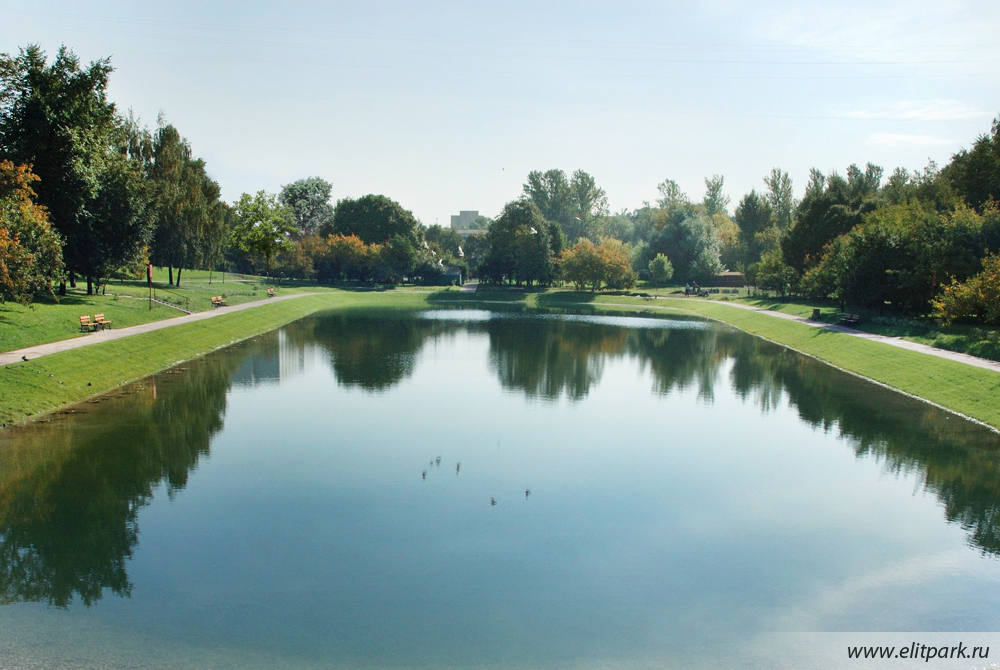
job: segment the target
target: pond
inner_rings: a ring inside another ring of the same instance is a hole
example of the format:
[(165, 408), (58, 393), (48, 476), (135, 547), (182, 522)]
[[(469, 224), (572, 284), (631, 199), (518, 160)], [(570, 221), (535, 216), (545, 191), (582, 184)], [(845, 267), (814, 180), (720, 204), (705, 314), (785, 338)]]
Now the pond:
[(0, 433), (0, 667), (374, 667), (603, 668), (834, 667), (835, 663), (793, 648), (795, 634), (847, 634), (851, 631), (997, 631), (1000, 627), (1000, 441), (992, 431), (740, 332), (698, 320), (435, 311), (414, 314), (327, 312), (166, 372), (43, 422)]

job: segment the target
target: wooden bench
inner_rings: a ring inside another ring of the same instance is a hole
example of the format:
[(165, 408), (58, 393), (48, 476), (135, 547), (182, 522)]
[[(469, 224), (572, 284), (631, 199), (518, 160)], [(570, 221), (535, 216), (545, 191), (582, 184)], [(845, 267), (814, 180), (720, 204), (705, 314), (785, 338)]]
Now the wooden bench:
[(95, 315), (93, 320), (95, 325), (102, 329), (107, 328), (111, 329), (112, 325), (112, 321), (106, 319), (104, 313)]
[(214, 307), (218, 307), (227, 306), (226, 302), (222, 296), (212, 296), (210, 299)]
[(274, 297), (276, 293), (274, 288), (267, 288), (266, 292), (267, 292), (268, 297)]
[(851, 326), (857, 325), (861, 320), (860, 315), (856, 314), (848, 313), (840, 315), (839, 322), (844, 325)]
[(92, 322), (90, 315), (79, 315), (80, 327), (82, 332), (88, 332), (96, 330), (98, 326), (97, 324)]

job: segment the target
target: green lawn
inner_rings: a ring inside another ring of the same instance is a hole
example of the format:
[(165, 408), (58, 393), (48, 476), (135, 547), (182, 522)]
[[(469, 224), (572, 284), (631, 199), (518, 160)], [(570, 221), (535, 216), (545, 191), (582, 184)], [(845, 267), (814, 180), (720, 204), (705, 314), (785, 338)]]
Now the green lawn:
[[(564, 290), (551, 290), (542, 292), (510, 292), (501, 302), (520, 304), (527, 309), (535, 308), (662, 316), (679, 313), (706, 317), (723, 322), (828, 362), (838, 367), (954, 410), (995, 427), (1000, 427), (1000, 374), (995, 372), (886, 345), (730, 306), (719, 300), (698, 300), (681, 297), (663, 297), (652, 300), (640, 298)], [(483, 306), (493, 305), (504, 292), (494, 290), (481, 295), (459, 294), (448, 296), (450, 302), (474, 305), (484, 297)], [(784, 305), (789, 310), (800, 310), (804, 316), (810, 315), (813, 307), (805, 305)]]
[[(826, 361), (834, 365), (936, 403), (1000, 428), (1000, 377), (998, 373), (737, 308), (723, 302), (674, 298), (651, 299), (563, 290), (531, 291), (488, 290), (469, 294), (450, 289), (421, 287), (387, 290), (345, 290), (316, 287), (298, 288), (313, 294), (290, 301), (268, 303), (251, 310), (221, 314), (215, 318), (0, 367), (0, 422), (6, 424), (63, 407), (233, 342), (273, 329), (318, 310), (332, 308), (398, 309), (407, 310), (443, 306), (614, 313), (636, 315), (706, 317), (720, 321)], [(74, 321), (82, 304), (69, 313)], [(101, 309), (108, 315), (115, 318), (110, 309)]]
[(38, 344), (86, 335), (80, 329), (79, 316), (102, 313), (111, 321), (114, 329), (181, 315), (180, 311), (154, 304), (151, 311), (147, 301), (124, 297), (100, 296), (88, 296), (81, 292), (73, 291), (56, 303), (50, 300), (35, 303), (29, 307), (10, 302), (0, 305), (0, 351), (8, 351)]
[(426, 306), (427, 294), (394, 292), (373, 301), (371, 293), (326, 290), (302, 298), (265, 304), (254, 309), (220, 314), (214, 318), (97, 344), (0, 367), (0, 422), (4, 425), (58, 409), (66, 405), (99, 394), (210, 351), (273, 329), (322, 309), (367, 305), (381, 308), (410, 309)]
[[(862, 312), (863, 321), (854, 327), (860, 330), (875, 334), (898, 337), (918, 343), (1000, 361), (1000, 330), (992, 328), (957, 323), (944, 327), (934, 320)], [(841, 313), (839, 308), (831, 304), (801, 300), (781, 300), (774, 298), (742, 296), (734, 299), (741, 303), (803, 317), (810, 317), (814, 308), (820, 309), (820, 320), (830, 323), (836, 323)], [(720, 298), (713, 294), (713, 298)]]
[[(179, 316), (186, 312), (147, 300), (150, 293), (144, 280), (113, 280), (97, 295), (87, 295), (82, 284), (57, 301), (50, 298), (41, 300), (28, 307), (15, 303), (0, 304), (0, 352), (86, 335), (79, 328), (79, 316), (102, 313), (118, 328)], [(266, 287), (276, 285), (260, 277), (214, 273), (203, 271), (184, 270), (181, 288), (167, 285), (167, 269), (154, 267), (154, 296), (160, 300), (194, 312), (214, 309), (209, 298), (221, 294), (230, 305), (266, 298)], [(316, 290), (313, 285), (303, 288), (292, 285), (282, 285), (277, 288), (278, 294)]]

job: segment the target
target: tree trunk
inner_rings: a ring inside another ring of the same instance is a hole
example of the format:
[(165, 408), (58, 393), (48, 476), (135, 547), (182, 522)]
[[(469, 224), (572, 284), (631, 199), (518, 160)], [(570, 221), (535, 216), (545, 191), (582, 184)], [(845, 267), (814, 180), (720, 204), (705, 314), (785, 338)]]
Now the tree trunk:
[(175, 286), (180, 287), (182, 267), (178, 267), (176, 282)]
[(58, 294), (61, 296), (65, 296), (67, 292), (67, 285), (65, 281), (61, 281), (59, 285)]
[(173, 276), (172, 265), (168, 265), (168, 285), (173, 285)]
[(93, 279), (92, 277), (88, 275), (86, 279), (87, 279), (87, 295), (92, 295), (94, 294), (93, 289)]
[(69, 284), (71, 288), (76, 288), (76, 280), (75, 273), (70, 272), (69, 277)]

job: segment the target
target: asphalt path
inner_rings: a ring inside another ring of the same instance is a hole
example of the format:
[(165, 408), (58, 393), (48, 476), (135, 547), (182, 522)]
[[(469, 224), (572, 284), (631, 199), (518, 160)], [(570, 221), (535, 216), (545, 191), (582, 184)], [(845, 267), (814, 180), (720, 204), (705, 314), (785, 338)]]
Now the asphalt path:
[[(224, 314), (253, 308), (263, 304), (298, 298), (310, 294), (290, 294), (224, 307), (119, 329), (99, 330), (80, 337), (0, 353), (0, 366), (24, 360), (31, 360), (42, 356), (143, 333), (186, 323), (208, 319)], [(839, 325), (813, 321), (806, 318), (744, 304), (718, 301), (705, 301), (737, 309), (743, 309), (840, 333), (982, 368), (1000, 372), (1000, 362), (913, 342), (902, 338), (873, 334)], [(617, 303), (601, 303), (611, 306), (635, 308), (637, 304)], [(474, 290), (471, 286), (463, 286), (463, 291)], [(642, 306), (660, 308), (654, 303)], [(683, 300), (701, 300), (697, 298), (683, 298)], [(484, 300), (484, 303), (503, 302)]]
[(123, 328), (115, 328), (98, 330), (79, 337), (43, 344), (36, 345), (12, 351), (0, 353), (0, 365), (5, 365), (24, 360), (31, 360), (47, 355), (144, 333), (151, 332), (181, 324), (209, 319), (225, 314), (253, 308), (265, 304), (298, 298), (309, 294), (303, 293), (277, 296), (231, 306), (213, 308), (209, 311), (199, 312)]

